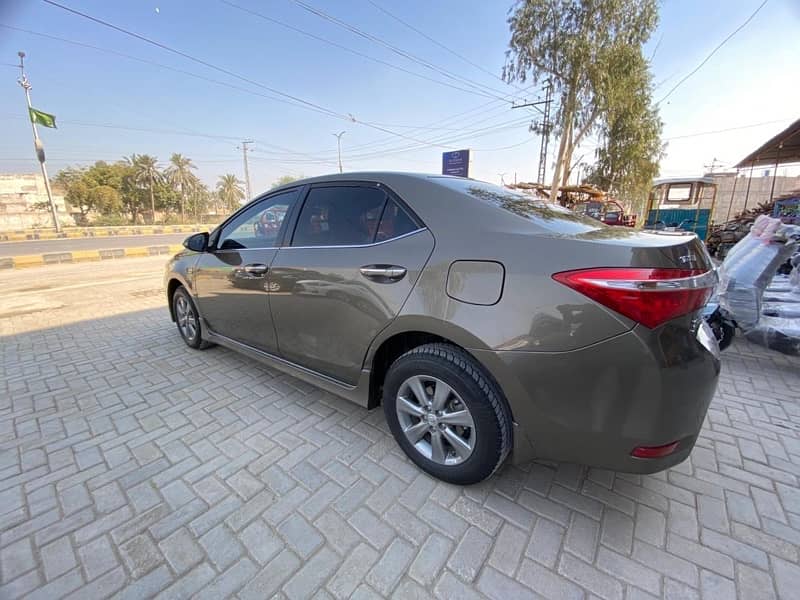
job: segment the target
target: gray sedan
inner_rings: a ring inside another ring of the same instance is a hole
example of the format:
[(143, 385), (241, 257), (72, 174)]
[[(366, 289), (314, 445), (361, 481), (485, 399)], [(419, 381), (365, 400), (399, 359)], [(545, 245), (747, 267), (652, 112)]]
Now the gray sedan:
[(644, 473), (665, 469), (685, 459), (692, 450), (717, 383), (720, 351), (699, 313), (717, 281), (707, 251), (693, 234), (647, 233), (610, 226), (510, 190), (470, 179), (401, 173), (350, 173), (297, 181), (256, 198), (210, 233), (193, 234), (168, 265), (164, 281), (171, 314), (185, 343), (196, 350), (220, 343), (370, 409), (382, 405), (389, 428), (406, 454), (422, 469), (445, 481), (464, 484), (479, 482), (499, 468), (510, 454), (515, 463), (536, 458), (575, 462), (621, 471)]

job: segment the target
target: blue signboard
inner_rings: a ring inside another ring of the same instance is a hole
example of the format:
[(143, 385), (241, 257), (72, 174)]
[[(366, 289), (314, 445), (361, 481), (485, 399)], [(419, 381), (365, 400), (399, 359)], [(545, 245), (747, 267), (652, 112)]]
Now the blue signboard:
[(442, 174), (464, 177), (469, 177), (470, 150), (466, 150), (462, 150), (446, 152), (442, 153)]

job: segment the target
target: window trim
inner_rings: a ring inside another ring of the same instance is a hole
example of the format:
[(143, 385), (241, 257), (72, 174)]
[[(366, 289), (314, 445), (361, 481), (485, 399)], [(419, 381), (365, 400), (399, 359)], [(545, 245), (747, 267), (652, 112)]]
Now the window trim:
[(287, 245), (280, 248), (281, 250), (296, 249), (329, 249), (352, 248), (367, 248), (384, 244), (408, 237), (427, 230), (426, 226), (391, 238), (386, 240), (374, 241), (370, 243), (360, 244), (339, 245), (327, 246), (320, 245), (314, 246), (295, 246)]
[[(244, 205), (221, 223), (210, 233), (210, 240), (209, 251), (214, 253), (229, 252), (240, 252), (244, 250), (272, 250), (281, 248), (285, 243), (288, 231), (294, 227), (292, 220), (296, 215), (297, 206), (304, 202), (307, 191), (307, 184), (266, 192)], [(258, 204), (266, 202), (275, 197), (294, 190), (298, 191), (297, 196), (286, 214), (274, 246), (233, 249), (222, 249), (217, 246), (223, 229), (242, 214)]]
[[(382, 244), (409, 236), (427, 229), (427, 227), (413, 210), (388, 186), (380, 182), (372, 181), (354, 180), (334, 181), (320, 182), (308, 185), (302, 194), (302, 200), (296, 203), (297, 208), (292, 216), (294, 221), (291, 225), (291, 234), (284, 237), (282, 249), (294, 248), (303, 249), (322, 248), (326, 249), (345, 248), (364, 248)], [(389, 201), (394, 201), (409, 217), (418, 228), (414, 230), (385, 240), (375, 241), (377, 234), (377, 228), (372, 242), (363, 244), (295, 246), (293, 244), (300, 215), (313, 189), (326, 187), (358, 187), (375, 188), (383, 191), (386, 196), (379, 220), (379, 225)]]

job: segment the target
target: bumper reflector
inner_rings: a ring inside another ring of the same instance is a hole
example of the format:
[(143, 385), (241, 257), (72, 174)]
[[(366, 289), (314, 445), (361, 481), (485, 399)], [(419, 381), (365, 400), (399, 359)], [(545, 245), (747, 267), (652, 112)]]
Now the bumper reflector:
[(642, 446), (636, 447), (631, 453), (632, 456), (637, 458), (650, 459), (661, 458), (670, 455), (677, 449), (680, 442), (676, 441), (669, 444), (654, 447)]

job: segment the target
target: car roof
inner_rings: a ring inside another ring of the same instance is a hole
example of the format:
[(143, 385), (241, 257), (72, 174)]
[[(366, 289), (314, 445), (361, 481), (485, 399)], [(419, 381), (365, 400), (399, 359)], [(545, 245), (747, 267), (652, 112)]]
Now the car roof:
[(446, 178), (453, 179), (463, 179), (454, 176), (429, 173), (413, 172), (391, 171), (359, 171), (355, 172), (334, 173), (301, 179), (270, 189), (270, 193), (284, 189), (293, 188), (302, 185), (319, 183), (357, 181), (377, 182), (388, 184), (388, 180), (407, 180), (428, 181), (432, 179)]

